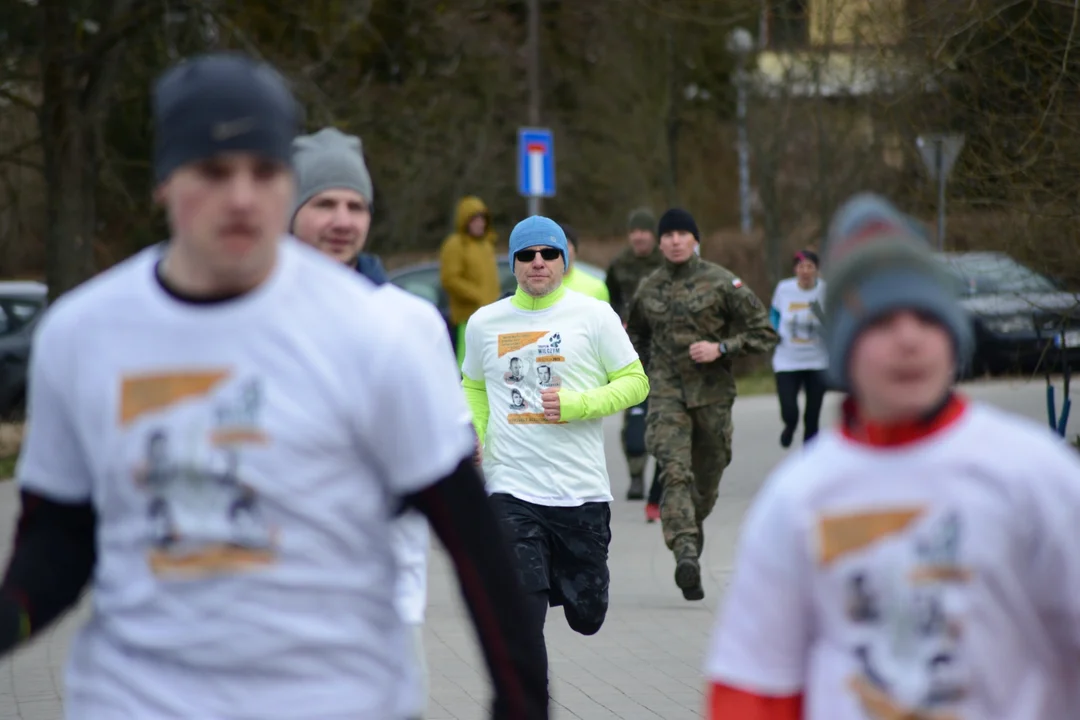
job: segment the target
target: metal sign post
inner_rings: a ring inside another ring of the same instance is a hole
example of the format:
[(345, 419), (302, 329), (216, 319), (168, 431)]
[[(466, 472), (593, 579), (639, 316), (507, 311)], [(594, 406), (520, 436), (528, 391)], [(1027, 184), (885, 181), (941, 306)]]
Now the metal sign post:
[(529, 199), (529, 215), (539, 214), (539, 198), (555, 197), (555, 179), (554, 148), (552, 130), (544, 128), (520, 128), (518, 140), (518, 178), (519, 194)]
[(918, 136), (916, 143), (931, 179), (938, 182), (938, 228), (937, 237), (939, 250), (944, 250), (946, 214), (946, 186), (948, 178), (965, 143), (965, 136), (961, 134), (928, 134)]

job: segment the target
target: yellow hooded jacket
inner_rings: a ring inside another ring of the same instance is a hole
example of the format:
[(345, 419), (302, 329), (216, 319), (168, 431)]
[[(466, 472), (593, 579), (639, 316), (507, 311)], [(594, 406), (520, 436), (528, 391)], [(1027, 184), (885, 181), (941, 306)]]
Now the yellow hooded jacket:
[[(444, 240), (440, 253), (440, 273), (441, 283), (448, 296), (449, 302), (450, 320), (453, 325), (463, 324), (478, 308), (496, 301), (500, 295), (500, 284), (495, 252), (496, 235), (491, 226), (491, 215), (483, 201), (476, 197), (471, 196), (460, 199), (456, 210), (455, 231)], [(488, 220), (483, 238), (472, 237), (467, 230), (468, 221), (480, 213)]]

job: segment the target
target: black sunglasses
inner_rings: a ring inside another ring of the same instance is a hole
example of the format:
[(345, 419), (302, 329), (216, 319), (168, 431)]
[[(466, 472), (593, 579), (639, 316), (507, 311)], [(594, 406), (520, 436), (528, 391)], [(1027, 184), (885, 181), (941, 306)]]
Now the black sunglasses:
[(518, 251), (514, 254), (515, 260), (524, 263), (529, 263), (533, 261), (538, 252), (544, 261), (553, 261), (561, 257), (562, 253), (561, 250), (554, 248), (544, 248), (539, 250), (527, 249)]

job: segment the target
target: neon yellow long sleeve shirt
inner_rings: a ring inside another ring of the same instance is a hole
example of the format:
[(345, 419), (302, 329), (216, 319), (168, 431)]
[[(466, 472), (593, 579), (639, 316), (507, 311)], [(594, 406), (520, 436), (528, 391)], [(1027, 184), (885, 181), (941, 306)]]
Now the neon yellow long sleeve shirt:
[[(649, 391), (649, 381), (640, 360), (635, 360), (624, 367), (608, 372), (608, 384), (586, 391), (559, 390), (562, 422), (596, 419), (617, 413), (645, 401)], [(485, 440), (490, 409), (485, 379), (463, 376), (462, 384), (473, 419), (473, 423), (482, 444)], [(524, 310), (541, 310), (552, 306), (562, 298), (565, 291), (561, 288), (545, 298), (532, 298), (519, 289), (511, 301), (515, 307)]]

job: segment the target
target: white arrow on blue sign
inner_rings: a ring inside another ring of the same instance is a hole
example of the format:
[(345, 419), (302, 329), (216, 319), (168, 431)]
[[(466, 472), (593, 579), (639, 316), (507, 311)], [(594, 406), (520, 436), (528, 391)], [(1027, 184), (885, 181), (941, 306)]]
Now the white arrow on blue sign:
[(518, 167), (519, 193), (525, 197), (555, 197), (555, 169), (553, 135), (550, 129), (542, 128), (519, 128)]

